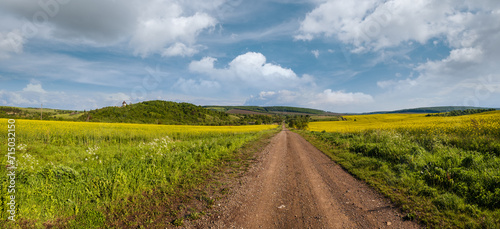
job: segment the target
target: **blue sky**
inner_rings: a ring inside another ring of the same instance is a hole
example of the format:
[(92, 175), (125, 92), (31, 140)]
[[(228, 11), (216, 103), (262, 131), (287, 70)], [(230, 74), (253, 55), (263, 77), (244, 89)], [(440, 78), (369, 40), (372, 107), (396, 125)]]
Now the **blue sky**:
[(157, 99), (193, 103), (199, 105), (284, 105), (314, 108), (337, 112), (363, 112), (429, 106), (467, 105), (489, 107), (500, 107), (500, 14), (500, 1), (361, 0), (357, 1), (323, 0), (259, 0), (253, 1), (231, 0), (202, 1), (152, 0), (145, 1), (87, 0), (1, 0), (0, 5), (0, 105), (30, 107), (44, 106), (53, 108), (86, 110), (121, 104), (123, 100), (133, 103)]

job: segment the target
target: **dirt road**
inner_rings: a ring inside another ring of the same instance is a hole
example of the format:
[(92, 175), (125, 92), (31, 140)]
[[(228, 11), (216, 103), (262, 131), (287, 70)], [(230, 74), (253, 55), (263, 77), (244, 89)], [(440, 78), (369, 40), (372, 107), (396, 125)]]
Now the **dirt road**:
[(216, 228), (361, 228), (420, 228), (415, 222), (403, 221), (400, 211), (396, 208), (385, 198), (371, 189), (366, 184), (355, 179), (299, 135), (287, 130), (283, 130), (273, 138), (271, 142), (257, 158), (257, 162), (239, 182), (235, 185), (227, 198), (218, 202), (211, 217), (207, 218), (204, 224), (198, 226)]

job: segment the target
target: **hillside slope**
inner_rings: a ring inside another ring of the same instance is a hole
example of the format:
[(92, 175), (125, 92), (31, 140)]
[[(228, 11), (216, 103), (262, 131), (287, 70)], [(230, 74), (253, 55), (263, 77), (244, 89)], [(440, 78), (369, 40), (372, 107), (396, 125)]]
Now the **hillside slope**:
[(320, 110), (307, 108), (292, 107), (284, 106), (271, 106), (267, 107), (253, 106), (203, 106), (208, 109), (213, 110), (224, 112), (234, 113), (241, 112), (252, 112), (252, 114), (290, 114), (311, 115), (335, 115), (335, 114)]
[(44, 108), (43, 109), (37, 108), (23, 108), (4, 106), (0, 106), (0, 118), (28, 119), (32, 119), (41, 120), (39, 119), (48, 120), (61, 120), (59, 121), (68, 120), (74, 120), (78, 118), (83, 112), (74, 110), (64, 110)]
[(438, 113), (455, 111), (459, 111), (471, 109), (483, 109), (483, 107), (462, 106), (439, 106), (437, 107), (424, 107), (418, 108), (404, 109), (392, 111), (383, 111), (364, 113), (365, 114), (382, 114), (401, 113)]
[(156, 100), (154, 101), (147, 101), (122, 107), (106, 107), (88, 112), (80, 117), (80, 121), (103, 122), (143, 123), (156, 124), (173, 124), (208, 125), (222, 125), (232, 123), (236, 118), (225, 113), (206, 109), (205, 108), (188, 103), (180, 103)]

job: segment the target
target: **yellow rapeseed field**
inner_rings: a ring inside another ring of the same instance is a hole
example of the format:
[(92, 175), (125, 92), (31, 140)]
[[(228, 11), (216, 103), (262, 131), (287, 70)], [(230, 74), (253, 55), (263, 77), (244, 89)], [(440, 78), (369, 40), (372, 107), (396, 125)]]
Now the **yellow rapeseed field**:
[(378, 129), (382, 130), (391, 129), (425, 130), (427, 132), (434, 132), (439, 131), (454, 132), (458, 131), (463, 133), (468, 132), (476, 134), (491, 134), (500, 130), (500, 111), (495, 111), (463, 116), (443, 117), (426, 117), (426, 114), (386, 114), (364, 115), (356, 115), (344, 116), (348, 121), (339, 121), (311, 122), (309, 125), (309, 130), (314, 131), (339, 132), (347, 133), (348, 132), (358, 132), (366, 130)]
[[(25, 227), (34, 228), (43, 228), (45, 224), (61, 219), (68, 220), (66, 228), (105, 228), (105, 215), (112, 209), (116, 210), (114, 214), (125, 214), (121, 209), (129, 209), (128, 202), (121, 202), (124, 198), (132, 197), (143, 198), (142, 193), (151, 193), (155, 190), (161, 190), (167, 193), (176, 192), (179, 188), (202, 183), (207, 177), (207, 171), (224, 165), (224, 161), (233, 160), (238, 157), (237, 150), (246, 145), (278, 130), (276, 125), (226, 126), (151, 125), (143, 124), (101, 123), (27, 120), (17, 119), (15, 123), (15, 145), (10, 146), (14, 152), (9, 160), (4, 159), (0, 164), (2, 168), (15, 167), (15, 182), (7, 176), (7, 169), (0, 180), (0, 186), (6, 187), (15, 183), (15, 218), (34, 223)], [(0, 148), (7, 152), (7, 134), (9, 119), (0, 119), (0, 129), (4, 129), (4, 134), (0, 135), (0, 142), (5, 142)], [(2, 206), (7, 206), (13, 195), (4, 187), (0, 192)], [(18, 228), (16, 222), (3, 220), (0, 224), (0, 228)], [(0, 217), (4, 219), (12, 215), (6, 211), (0, 211)]]
[[(132, 133), (149, 132), (172, 132), (170, 133), (179, 132), (194, 132), (198, 133), (205, 132), (215, 132), (222, 133), (235, 132), (239, 133), (259, 131), (276, 128), (276, 125), (257, 125), (235, 126), (203, 126), (181, 125), (164, 125), (142, 124), (114, 123), (75, 122), (61, 121), (48, 121), (30, 120), (18, 119), (16, 122), (16, 126), (34, 132), (40, 131), (73, 132), (89, 132), (107, 130)], [(7, 126), (7, 119), (0, 119), (0, 126)]]
[[(235, 126), (203, 126), (181, 125), (164, 125), (142, 124), (110, 123), (79, 122), (57, 121), (50, 121), (28, 120), (18, 119), (16, 122), (16, 132), (21, 142), (40, 141), (40, 140), (61, 145), (71, 144), (92, 143), (104, 141), (114, 143), (119, 143), (128, 142), (128, 140), (138, 140), (149, 141), (158, 137), (169, 136), (173, 137), (178, 136), (182, 138), (187, 137), (203, 135), (203, 136), (212, 135), (236, 133), (246, 133), (262, 131), (276, 128), (276, 125), (257, 125)], [(7, 129), (7, 119), (0, 119), (0, 128)]]
[(430, 228), (500, 228), (500, 110), (459, 116), (426, 116), (426, 114), (386, 114), (345, 116), (348, 121), (309, 122), (309, 135), (321, 142), (320, 147), (333, 146), (327, 149), (339, 164), (358, 177), (385, 190), (388, 195), (406, 205), (413, 213), (406, 215), (410, 218), (417, 216)]

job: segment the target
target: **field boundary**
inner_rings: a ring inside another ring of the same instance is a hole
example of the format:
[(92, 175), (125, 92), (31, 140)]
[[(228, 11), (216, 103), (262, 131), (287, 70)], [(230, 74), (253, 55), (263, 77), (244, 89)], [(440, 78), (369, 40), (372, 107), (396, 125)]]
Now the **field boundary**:
[(401, 209), (404, 216), (405, 214), (404, 220), (417, 220), (421, 225), (426, 223), (416, 216), (415, 212), (411, 210), (415, 203), (411, 201), (401, 193), (384, 184), (378, 180), (371, 177), (366, 177), (361, 174), (356, 172), (351, 169), (352, 165), (340, 157), (336, 156), (336, 153), (344, 150), (332, 145), (323, 142), (311, 135), (305, 131), (301, 131), (293, 130), (297, 133), (326, 155), (333, 161), (341, 166), (346, 172), (350, 174), (357, 179), (367, 184), (386, 197), (389, 198), (394, 205)]
[[(400, 168), (401, 159), (392, 166), (390, 161), (377, 160), (377, 156), (367, 156), (357, 151), (351, 151), (361, 144), (366, 144), (371, 146), (375, 143), (350, 143), (355, 145), (350, 145), (336, 138), (336, 135), (325, 137), (320, 132), (300, 131), (294, 131), (301, 135), (308, 141), (339, 165), (346, 171), (358, 179), (363, 181), (388, 198), (398, 207), (403, 211), (403, 220), (417, 220), (421, 225), (433, 228), (497, 228), (499, 222), (497, 217), (498, 211), (483, 208), (479, 209), (475, 205), (471, 205), (467, 202), (463, 203), (453, 197), (449, 189), (441, 189), (425, 184), (416, 189), (413, 186), (417, 180), (408, 180), (406, 173), (402, 172), (399, 174), (395, 172)], [(343, 137), (349, 138), (354, 136), (354, 134), (348, 134)], [(448, 180), (454, 181), (450, 174)]]
[[(213, 206), (216, 201), (222, 198), (230, 192), (230, 184), (234, 179), (243, 175), (254, 161), (254, 155), (262, 150), (279, 131), (279, 129), (269, 131), (259, 138), (249, 142), (229, 156), (220, 160), (220, 163), (208, 170), (202, 171), (195, 171), (198, 175), (197, 183), (182, 184), (173, 192), (164, 192), (161, 190), (153, 190), (137, 196), (130, 196), (122, 205), (124, 209), (117, 209), (113, 212), (120, 214), (120, 219), (111, 213), (106, 214), (107, 221), (105, 227), (137, 227), (147, 225), (147, 227), (161, 227), (174, 228), (178, 226), (188, 227), (196, 227), (205, 216), (210, 217), (213, 211)], [(137, 209), (136, 211), (126, 215), (121, 214), (128, 209)], [(164, 205), (159, 207), (158, 202)]]

